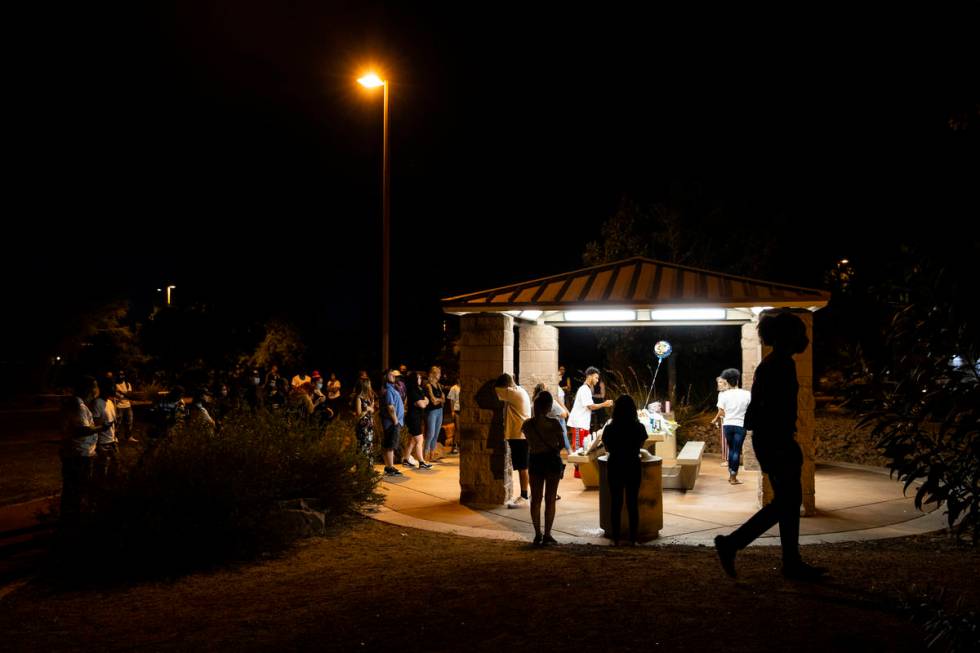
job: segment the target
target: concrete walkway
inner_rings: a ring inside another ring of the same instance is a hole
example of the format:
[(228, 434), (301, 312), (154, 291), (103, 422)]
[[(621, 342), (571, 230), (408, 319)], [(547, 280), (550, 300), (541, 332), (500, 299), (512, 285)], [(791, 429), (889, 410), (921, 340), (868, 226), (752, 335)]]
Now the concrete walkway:
[[(887, 470), (854, 465), (818, 464), (816, 472), (817, 516), (801, 519), (801, 544), (833, 543), (898, 537), (935, 531), (945, 527), (941, 511), (926, 513), (915, 510), (912, 498), (903, 496), (901, 483), (889, 478)], [(403, 526), (484, 538), (527, 541), (533, 536), (529, 510), (502, 507), (491, 510), (477, 510), (459, 504), (458, 457), (453, 456), (433, 465), (433, 469), (421, 471), (399, 466), (405, 477), (384, 480), (381, 487), (386, 496), (385, 505), (369, 515), (377, 520)], [(734, 486), (727, 483), (727, 470), (721, 466), (719, 455), (705, 455), (695, 490), (687, 492), (664, 490), (664, 527), (651, 545), (675, 544), (712, 546), (714, 535), (729, 533), (755, 512), (759, 473), (744, 471), (739, 475), (745, 484)], [(554, 534), (561, 542), (608, 545), (599, 528), (598, 490), (585, 490), (580, 481), (567, 473), (560, 486)], [(759, 545), (779, 545), (778, 528), (773, 529), (755, 543)]]

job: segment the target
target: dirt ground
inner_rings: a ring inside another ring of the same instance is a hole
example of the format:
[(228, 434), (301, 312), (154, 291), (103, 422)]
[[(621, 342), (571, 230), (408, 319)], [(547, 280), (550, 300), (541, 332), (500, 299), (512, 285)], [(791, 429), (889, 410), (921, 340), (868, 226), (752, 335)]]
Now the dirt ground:
[(923, 651), (922, 630), (901, 607), (902, 600), (944, 589), (946, 604), (961, 600), (960, 610), (980, 609), (980, 554), (935, 536), (805, 548), (804, 557), (833, 571), (827, 582), (813, 585), (784, 581), (778, 573), (778, 548), (751, 548), (738, 556), (739, 580), (723, 576), (711, 547), (643, 547), (635, 549), (565, 545), (541, 550), (522, 543), (490, 541), (407, 529), (355, 517), (326, 537), (309, 540), (281, 558), (162, 583), (115, 589), (61, 592), (35, 582), (0, 600), (0, 642), (8, 651), (127, 650), (396, 650), (400, 651), (611, 650), (837, 651), (842, 650)]

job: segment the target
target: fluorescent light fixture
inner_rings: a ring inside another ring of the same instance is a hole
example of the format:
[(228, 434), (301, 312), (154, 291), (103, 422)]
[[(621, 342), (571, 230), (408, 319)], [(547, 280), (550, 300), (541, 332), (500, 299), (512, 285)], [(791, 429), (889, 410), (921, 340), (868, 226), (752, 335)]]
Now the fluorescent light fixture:
[(579, 311), (565, 311), (565, 317), (566, 321), (577, 322), (601, 322), (606, 321), (611, 322), (636, 321), (636, 315), (635, 311), (627, 310), (581, 310)]
[(751, 310), (754, 315), (758, 316), (762, 312), (766, 310), (770, 310), (774, 307), (752, 307)]
[(522, 312), (520, 317), (525, 319), (532, 320), (537, 320), (541, 316), (543, 312), (539, 310), (526, 310)]
[(521, 313), (521, 311), (505, 311), (505, 314), (514, 317), (519, 317)]
[(659, 309), (650, 311), (650, 319), (653, 321), (673, 321), (696, 320), (722, 320), (726, 319), (726, 309)]

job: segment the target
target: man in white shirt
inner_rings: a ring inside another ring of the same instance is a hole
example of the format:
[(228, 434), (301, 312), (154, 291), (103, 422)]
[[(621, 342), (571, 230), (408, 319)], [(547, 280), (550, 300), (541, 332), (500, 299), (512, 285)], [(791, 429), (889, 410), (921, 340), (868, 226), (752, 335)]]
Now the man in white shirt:
[(531, 405), (530, 398), (525, 390), (516, 383), (510, 374), (504, 373), (496, 380), (495, 389), (497, 396), (505, 405), (505, 436), (511, 457), (513, 469), (519, 473), (520, 496), (507, 503), (508, 508), (519, 508), (528, 505), (528, 498), (529, 478), (528, 474), (529, 454), (526, 439), (522, 431), (523, 422), (531, 417)]
[(103, 424), (94, 419), (89, 405), (99, 396), (99, 388), (94, 377), (83, 375), (75, 385), (73, 397), (63, 404), (62, 415), (64, 437), (61, 450), (62, 472), (61, 519), (67, 522), (76, 520), (80, 513), (83, 500), (90, 490), (92, 467), (99, 432), (103, 429)]
[[(585, 382), (577, 391), (572, 409), (569, 415), (567, 426), (572, 439), (572, 452), (581, 447), (584, 439), (590, 434), (592, 412), (604, 408), (609, 408), (613, 406), (613, 400), (607, 400), (598, 404), (593, 403), (593, 390), (599, 381), (600, 373), (596, 367), (589, 367), (585, 374)], [(578, 478), (582, 477), (576, 465), (574, 476)]]
[(729, 483), (734, 485), (742, 482), (737, 479), (737, 475), (741, 460), (741, 452), (745, 437), (744, 419), (746, 411), (751, 401), (751, 393), (739, 387), (740, 379), (740, 372), (736, 369), (730, 368), (723, 371), (720, 376), (728, 385), (729, 389), (719, 393), (717, 405), (718, 411), (715, 421), (722, 420), (722, 428), (728, 450)]

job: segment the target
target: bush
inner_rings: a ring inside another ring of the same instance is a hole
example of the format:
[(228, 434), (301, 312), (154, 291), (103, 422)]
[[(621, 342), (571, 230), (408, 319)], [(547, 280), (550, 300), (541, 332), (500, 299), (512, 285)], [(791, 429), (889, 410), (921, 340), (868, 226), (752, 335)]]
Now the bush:
[(966, 272), (957, 272), (951, 267), (920, 259), (909, 266), (899, 283), (881, 290), (882, 300), (890, 307), (892, 316), (885, 330), (880, 356), (867, 359), (865, 373), (856, 378), (851, 390), (852, 398), (863, 412), (861, 426), (871, 425), (873, 435), (894, 474), (905, 483), (906, 489), (918, 482), (915, 498), (916, 507), (931, 503), (945, 508), (950, 531), (960, 535), (969, 534), (975, 544), (980, 541), (980, 362), (980, 320), (977, 315), (975, 296), (967, 287), (972, 280)]
[(75, 535), (98, 555), (88, 559), (105, 563), (100, 575), (113, 571), (126, 576), (171, 574), (235, 559), (247, 559), (261, 552), (280, 550), (289, 545), (294, 535), (269, 529), (270, 517), (282, 501), (300, 498), (314, 498), (329, 520), (382, 499), (376, 489), (380, 478), (367, 458), (357, 451), (350, 424), (339, 422), (324, 428), (267, 413), (242, 412), (226, 415), (219, 432), (183, 426), (146, 452), (142, 460), (97, 499), (91, 516)]

